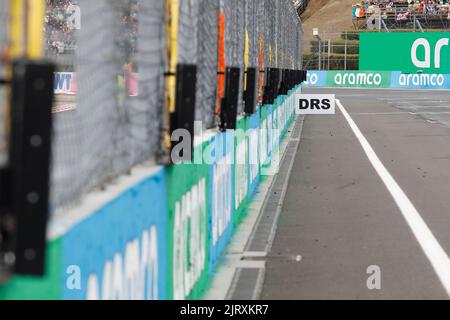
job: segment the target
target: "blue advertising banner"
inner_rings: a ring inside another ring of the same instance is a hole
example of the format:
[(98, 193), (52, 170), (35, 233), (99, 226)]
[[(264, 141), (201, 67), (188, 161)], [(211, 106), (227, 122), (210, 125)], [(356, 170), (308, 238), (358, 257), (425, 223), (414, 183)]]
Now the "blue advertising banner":
[(91, 299), (95, 300), (124, 299), (166, 299), (167, 268), (167, 241), (168, 215), (163, 213), (167, 212), (167, 191), (165, 169), (160, 171), (140, 182), (98, 210), (85, 220), (77, 225), (64, 236), (62, 242), (62, 278), (61, 287), (63, 299), (76, 300)]
[(320, 71), (308, 70), (307, 75), (307, 79), (305, 83), (304, 82), (304, 86), (313, 87), (324, 87), (327, 83), (327, 78), (328, 76), (327, 71)]
[(209, 263), (210, 271), (213, 271), (221, 255), (225, 249), (233, 233), (234, 209), (234, 161), (235, 157), (234, 136), (234, 132), (228, 131), (215, 135), (212, 139), (207, 152), (213, 158), (210, 167), (210, 175), (212, 183), (210, 185), (211, 190), (210, 194), (211, 198), (211, 215), (211, 231)]
[(308, 71), (308, 81), (303, 84), (304, 87), (337, 87), (360, 88), (374, 88), (415, 89), (450, 89), (450, 75), (435, 73), (403, 73), (399, 71), (384, 71), (380, 72), (372, 71)]
[(249, 138), (249, 192), (248, 194), (249, 198), (252, 198), (256, 191), (258, 187), (260, 180), (259, 173), (260, 175), (260, 169), (259, 165), (260, 153), (259, 133), (260, 123), (260, 108), (256, 113), (250, 117), (248, 121)]
[(397, 88), (420, 89), (450, 89), (450, 75), (436, 74), (404, 74), (400, 72), (392, 72), (391, 81), (391, 88)]

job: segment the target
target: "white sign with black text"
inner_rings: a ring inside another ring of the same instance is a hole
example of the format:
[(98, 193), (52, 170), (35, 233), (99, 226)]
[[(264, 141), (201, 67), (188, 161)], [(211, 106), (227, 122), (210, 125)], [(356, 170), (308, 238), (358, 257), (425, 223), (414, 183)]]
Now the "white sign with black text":
[(335, 95), (327, 94), (302, 94), (300, 95), (296, 95), (296, 114), (301, 115), (332, 115), (336, 114), (336, 110)]

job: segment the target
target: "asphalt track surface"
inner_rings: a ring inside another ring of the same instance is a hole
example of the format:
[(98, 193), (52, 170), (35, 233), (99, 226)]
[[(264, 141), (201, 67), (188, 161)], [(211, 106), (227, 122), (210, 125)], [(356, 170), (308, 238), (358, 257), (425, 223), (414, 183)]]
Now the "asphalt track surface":
[[(417, 221), (405, 204), (406, 200), (394, 192), (381, 176), (342, 111), (338, 108), (336, 116), (307, 116), (304, 121), (303, 131), (280, 215), (274, 240), (267, 257), (261, 299), (448, 299), (450, 269), (442, 268), (436, 272), (436, 265), (446, 265), (444, 260), (450, 252), (450, 92), (438, 91), (352, 90), (336, 89), (305, 89), (303, 93), (336, 93), (337, 97), (392, 179), (406, 196), (423, 221)], [(381, 290), (370, 290), (367, 285), (369, 266), (377, 266), (381, 272)], [(427, 240), (423, 227), (428, 228), (435, 242)], [(441, 248), (445, 256), (437, 254)]]

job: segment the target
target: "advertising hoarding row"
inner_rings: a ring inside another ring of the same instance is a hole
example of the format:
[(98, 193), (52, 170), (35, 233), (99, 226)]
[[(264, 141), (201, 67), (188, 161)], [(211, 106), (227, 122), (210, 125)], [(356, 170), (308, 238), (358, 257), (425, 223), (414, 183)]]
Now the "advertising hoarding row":
[(450, 89), (450, 74), (428, 74), (422, 73), (408, 74), (396, 71), (391, 72), (389, 71), (308, 71), (307, 80), (304, 85), (306, 87), (338, 87), (357, 88), (381, 88), (404, 89)]
[(0, 288), (0, 299), (105, 299), (200, 299), (208, 287), (210, 278), (214, 273), (237, 226), (245, 216), (250, 202), (265, 174), (270, 174), (277, 157), (280, 143), (295, 118), (294, 97), (302, 89), (296, 88), (287, 96), (279, 97), (274, 104), (260, 107), (254, 115), (239, 119), (237, 130), (211, 134), (199, 144), (195, 146), (193, 162), (157, 168), (150, 174), (95, 210), (48, 244), (48, 264), (45, 278), (16, 277)]

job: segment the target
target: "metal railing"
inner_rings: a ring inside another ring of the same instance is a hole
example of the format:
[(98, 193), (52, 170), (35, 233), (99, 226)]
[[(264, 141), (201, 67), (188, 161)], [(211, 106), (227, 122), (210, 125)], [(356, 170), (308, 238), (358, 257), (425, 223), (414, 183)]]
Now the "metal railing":
[(357, 40), (353, 40), (358, 37), (358, 32), (344, 32), (340, 33), (330, 32), (320, 32), (320, 36), (314, 41), (308, 44), (304, 44), (310, 46), (310, 53), (304, 54), (304, 68), (311, 70), (351, 70), (358, 69), (359, 56), (359, 44)]

